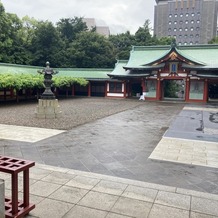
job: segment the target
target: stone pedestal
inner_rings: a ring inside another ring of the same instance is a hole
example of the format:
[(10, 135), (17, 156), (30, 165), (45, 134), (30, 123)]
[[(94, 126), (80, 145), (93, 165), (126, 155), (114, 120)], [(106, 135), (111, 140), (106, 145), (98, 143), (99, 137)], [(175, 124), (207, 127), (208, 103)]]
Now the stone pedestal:
[(39, 99), (38, 104), (35, 115), (36, 115), (37, 118), (51, 119), (58, 118), (61, 116), (61, 112), (60, 107), (58, 103), (58, 99)]
[(0, 179), (0, 217), (5, 217), (5, 194), (4, 196), (5, 191), (4, 184), (4, 180)]

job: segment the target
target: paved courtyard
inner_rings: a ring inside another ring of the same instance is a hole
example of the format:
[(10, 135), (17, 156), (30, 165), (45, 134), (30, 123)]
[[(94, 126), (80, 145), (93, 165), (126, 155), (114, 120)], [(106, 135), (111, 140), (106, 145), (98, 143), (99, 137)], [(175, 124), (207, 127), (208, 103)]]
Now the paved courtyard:
[[(138, 100), (129, 100), (137, 106), (114, 114), (74, 127), (68, 131), (60, 130), (41, 129), (24, 127), (23, 131), (19, 132), (19, 127), (8, 126), (11, 137), (11, 140), (1, 135), (0, 145), (1, 153), (5, 155), (23, 158), (33, 160), (38, 163), (97, 173), (142, 181), (214, 193), (218, 194), (217, 144), (218, 140), (216, 133), (212, 132), (210, 134), (203, 131), (195, 130), (202, 127), (202, 116), (204, 116), (204, 128), (217, 131), (218, 122), (210, 122), (209, 118), (212, 112), (217, 114), (217, 106), (209, 105), (201, 108), (189, 106), (183, 110), (184, 105), (180, 103), (156, 102), (145, 102), (138, 104)], [(199, 152), (194, 162), (179, 160), (183, 157), (187, 158), (191, 155), (190, 150), (182, 150), (179, 158), (175, 161), (175, 154), (172, 158), (172, 151), (178, 150), (178, 143), (186, 138), (191, 139), (192, 145), (196, 145), (192, 152), (201, 149), (204, 140), (211, 141), (212, 150), (209, 149), (206, 154), (211, 154), (211, 159), (199, 158)], [(161, 139), (166, 141), (169, 148), (166, 153), (169, 158), (157, 157), (157, 149), (160, 149), (159, 141), (163, 145)], [(110, 104), (114, 104), (117, 108), (118, 101), (110, 100)], [(209, 162), (210, 168), (205, 164), (198, 164), (205, 161)], [(38, 141), (32, 136), (39, 136)], [(71, 100), (73, 105), (78, 101)], [(83, 103), (88, 99), (81, 99)], [(99, 101), (94, 98), (91, 101)], [(6, 132), (6, 126), (3, 126)], [(106, 100), (102, 98), (100, 101)], [(95, 109), (90, 108), (91, 111)]]

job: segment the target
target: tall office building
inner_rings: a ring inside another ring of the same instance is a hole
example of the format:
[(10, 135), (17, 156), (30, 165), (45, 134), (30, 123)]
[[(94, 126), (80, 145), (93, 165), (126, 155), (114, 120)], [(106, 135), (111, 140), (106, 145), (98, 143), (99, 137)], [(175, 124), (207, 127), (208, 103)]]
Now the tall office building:
[(217, 9), (218, 4), (217, 0), (156, 0), (157, 5), (155, 6), (154, 21), (154, 33), (158, 38), (167, 36), (176, 38), (176, 42), (181, 45), (207, 44), (209, 40), (216, 36), (217, 32)]
[(91, 28), (96, 28), (96, 33), (97, 33), (106, 37), (109, 37), (110, 33), (109, 27), (107, 26), (100, 26), (96, 24), (96, 22), (95, 18), (83, 18), (83, 22), (85, 22), (88, 29), (89, 30), (93, 29)]

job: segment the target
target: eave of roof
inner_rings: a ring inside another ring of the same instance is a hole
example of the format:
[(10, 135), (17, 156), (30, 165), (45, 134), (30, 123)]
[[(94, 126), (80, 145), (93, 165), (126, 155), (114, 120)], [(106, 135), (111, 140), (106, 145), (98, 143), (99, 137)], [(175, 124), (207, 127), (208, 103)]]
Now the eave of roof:
[(165, 63), (161, 63), (163, 64), (153, 65), (149, 65), (143, 66), (135, 67), (131, 68), (133, 67), (124, 66), (124, 69), (141, 70), (153, 70), (163, 68), (165, 65)]
[(214, 66), (213, 65), (207, 66), (209, 65), (204, 66), (200, 65), (194, 65), (182, 64), (182, 68), (186, 69), (195, 70), (201, 70), (205, 71), (218, 70), (218, 65)]
[[(53, 69), (58, 71), (59, 73), (54, 76), (60, 77), (58, 76), (66, 76), (78, 78), (91, 79), (110, 79), (108, 75), (107, 74), (111, 72), (112, 72), (113, 69), (105, 69), (87, 68), (53, 68)], [(37, 71), (43, 69), (44, 69), (44, 67), (34, 66), (18, 65), (14, 64), (0, 63), (0, 74), (5, 74), (9, 73), (14, 74), (37, 74)]]
[(146, 73), (148, 74), (133, 74), (119, 75), (111, 75), (112, 78), (116, 78), (118, 79), (121, 78), (119, 79), (126, 78), (134, 78), (149, 77), (150, 75), (150, 73)]
[(111, 76), (122, 75), (126, 75), (126, 69), (125, 71), (124, 67), (127, 63), (129, 61), (125, 60), (118, 60), (116, 64), (115, 63), (115, 67), (112, 72), (108, 73), (107, 75), (111, 77)]
[(210, 74), (197, 74), (196, 77), (203, 78), (217, 79), (218, 79), (218, 75)]

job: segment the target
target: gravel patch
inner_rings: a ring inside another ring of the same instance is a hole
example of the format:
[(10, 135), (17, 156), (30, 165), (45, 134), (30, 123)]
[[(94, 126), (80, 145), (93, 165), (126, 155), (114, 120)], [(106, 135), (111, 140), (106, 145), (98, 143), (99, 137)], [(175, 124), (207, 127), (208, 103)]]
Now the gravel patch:
[(106, 117), (111, 115), (117, 113), (140, 106), (146, 103), (137, 99), (111, 99), (96, 97), (98, 98), (79, 98), (63, 99), (59, 100), (59, 104), (62, 112), (61, 118), (55, 119), (39, 119), (35, 117), (35, 112), (37, 105), (37, 101), (33, 102), (9, 103), (5, 103), (0, 105), (0, 123), (3, 124), (35, 127), (55, 129), (66, 130), (72, 129), (73, 127), (94, 121), (98, 119)]

